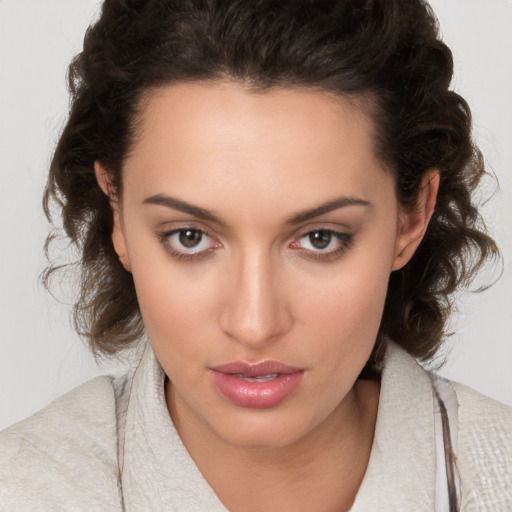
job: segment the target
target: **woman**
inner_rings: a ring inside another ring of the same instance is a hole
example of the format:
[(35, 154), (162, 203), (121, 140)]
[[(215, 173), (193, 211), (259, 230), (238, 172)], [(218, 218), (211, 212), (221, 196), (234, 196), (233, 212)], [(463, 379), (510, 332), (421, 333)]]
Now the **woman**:
[(436, 380), (414, 361), (432, 359), (444, 338), (451, 297), (498, 249), (484, 231), (471, 197), (484, 171), (479, 152), (472, 146), (469, 110), (464, 100), (448, 89), (452, 74), (451, 52), (438, 38), (434, 17), (425, 3), (410, 0), (378, 2), (241, 1), (147, 2), (106, 1), (99, 20), (87, 33), (83, 51), (72, 63), (70, 77), (73, 100), (69, 119), (53, 158), (45, 198), (47, 213), (52, 202), (59, 204), (66, 233), (81, 251), (81, 295), (76, 307), (77, 326), (96, 354), (113, 354), (149, 338), (136, 373), (96, 379), (69, 393), (44, 411), (2, 433), (2, 501), (9, 510), (61, 508), (115, 510), (407, 510), (506, 509), (511, 506), (511, 410), (459, 385)]

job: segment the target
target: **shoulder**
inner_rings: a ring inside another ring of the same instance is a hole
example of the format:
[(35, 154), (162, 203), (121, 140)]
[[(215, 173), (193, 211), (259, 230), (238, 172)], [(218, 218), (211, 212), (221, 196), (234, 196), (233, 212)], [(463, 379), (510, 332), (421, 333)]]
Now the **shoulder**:
[(458, 411), (458, 466), (461, 478), (461, 488), (468, 510), (475, 508), (479, 510), (512, 510), (512, 407), (508, 406), (485, 396), (468, 387), (458, 383), (451, 382), (456, 393), (459, 406)]
[(512, 441), (512, 433), (510, 429), (512, 418), (512, 407), (490, 398), (480, 393), (469, 387), (457, 382), (450, 381), (457, 395), (459, 406), (459, 416), (465, 427), (470, 430), (480, 429), (483, 427), (490, 428), (499, 435), (504, 435), (508, 441)]
[[(450, 424), (456, 433), (457, 443), (457, 467), (460, 476), (463, 511), (481, 510), (489, 511), (500, 510), (512, 511), (512, 408), (457, 382), (448, 381), (455, 392), (456, 404), (456, 425)], [(420, 428), (416, 418), (423, 417), (424, 410), (432, 411), (433, 397), (432, 378), (437, 379), (435, 375), (421, 368), (416, 360), (403, 349), (391, 342), (388, 347), (384, 364), (384, 380), (393, 385), (388, 404), (403, 422), (409, 419), (412, 410), (416, 423), (410, 424), (410, 428)], [(425, 422), (431, 422), (431, 416), (427, 414), (424, 418)], [(427, 429), (427, 425), (423, 423), (422, 429)], [(402, 402), (400, 406), (396, 405), (397, 400)]]
[(34, 415), (0, 432), (0, 510), (42, 510), (57, 509), (90, 510), (98, 507), (102, 510), (116, 510), (118, 472), (117, 459), (116, 399), (112, 377), (103, 376), (92, 379), (59, 398)]

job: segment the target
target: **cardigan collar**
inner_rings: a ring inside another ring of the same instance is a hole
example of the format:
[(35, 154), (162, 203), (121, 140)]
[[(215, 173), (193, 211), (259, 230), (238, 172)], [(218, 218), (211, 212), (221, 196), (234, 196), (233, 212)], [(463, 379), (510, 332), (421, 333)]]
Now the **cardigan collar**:
[[(418, 512), (434, 510), (435, 468), (435, 454), (433, 400), (431, 380), (429, 376), (412, 357), (391, 341), (386, 350), (375, 434), (367, 471), (350, 512), (382, 510), (407, 511), (414, 510)], [(127, 510), (156, 510), (198, 512), (228, 512), (203, 477), (181, 441), (169, 415), (164, 394), (165, 375), (149, 343), (133, 379), (127, 415), (122, 480), (124, 502)]]
[(388, 510), (408, 512), (412, 510), (418, 512), (435, 510), (435, 474), (436, 470), (433, 390), (430, 376), (408, 353), (393, 342), (389, 342), (385, 356), (375, 434), (368, 466), (351, 512)]
[(182, 443), (171, 419), (166, 405), (164, 385), (165, 374), (158, 362), (149, 342), (140, 363), (134, 374), (127, 414), (124, 453), (124, 465), (122, 469), (122, 485), (125, 510), (144, 510), (178, 512), (228, 512), (203, 477)]

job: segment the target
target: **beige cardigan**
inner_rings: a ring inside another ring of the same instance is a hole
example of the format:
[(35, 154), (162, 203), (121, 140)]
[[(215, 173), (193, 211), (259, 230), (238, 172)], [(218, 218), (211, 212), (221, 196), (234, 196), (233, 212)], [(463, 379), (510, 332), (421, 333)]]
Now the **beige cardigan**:
[[(65, 510), (70, 511), (137, 511), (227, 512), (225, 508), (204, 479), (180, 440), (167, 411), (164, 394), (164, 374), (149, 344), (132, 380), (130, 373), (118, 378), (98, 377), (76, 388), (33, 416), (0, 433), (0, 512)], [(386, 355), (376, 429), (369, 465), (351, 512), (417, 512), (434, 510), (436, 463), (433, 412), (434, 403), (430, 376), (402, 349), (390, 342)], [(460, 474), (463, 511), (512, 512), (512, 409), (477, 393), (462, 385), (453, 383), (458, 403), (458, 469)], [(126, 423), (124, 443), (119, 443), (118, 426)]]

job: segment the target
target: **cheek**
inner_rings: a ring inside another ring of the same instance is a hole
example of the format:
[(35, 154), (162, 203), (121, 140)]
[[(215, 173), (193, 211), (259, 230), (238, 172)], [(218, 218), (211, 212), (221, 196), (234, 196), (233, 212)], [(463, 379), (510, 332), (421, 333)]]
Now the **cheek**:
[(164, 274), (156, 272), (158, 268), (146, 269), (138, 274), (136, 266), (133, 270), (139, 304), (146, 331), (158, 359), (168, 376), (179, 382), (186, 373), (192, 381), (196, 381), (198, 368), (190, 364), (191, 361), (204, 361), (204, 354), (198, 340), (212, 339), (204, 333), (207, 323), (205, 309), (202, 303), (198, 302), (200, 295), (183, 280), (168, 269)]
[(302, 314), (299, 320), (307, 332), (307, 338), (318, 340), (318, 347), (321, 351), (332, 354), (332, 364), (340, 364), (337, 355), (343, 359), (350, 353), (364, 365), (376, 339), (381, 320), (386, 291), (386, 281), (372, 281), (366, 278), (359, 280), (352, 277), (336, 284), (334, 278), (330, 288), (318, 294), (311, 294), (309, 300), (303, 304)]
[(370, 332), (376, 331), (380, 323), (388, 285), (390, 258), (367, 258), (357, 254), (350, 258), (339, 267), (334, 267), (331, 273), (327, 272), (321, 279), (315, 279), (310, 282), (302, 282), (298, 285), (308, 293), (302, 293), (303, 299), (300, 306), (300, 316), (307, 318), (317, 318), (319, 326), (325, 326), (325, 329), (334, 328), (342, 329), (348, 335), (359, 337), (365, 337)]
[(131, 255), (132, 268), (138, 300), (146, 331), (158, 358), (168, 374), (176, 375), (183, 371), (192, 372), (190, 361), (205, 361), (205, 353), (215, 352), (219, 337), (218, 327), (219, 291), (219, 280), (225, 273), (219, 272), (217, 267), (200, 264), (178, 263), (170, 259), (168, 255), (159, 253), (158, 248), (154, 251), (147, 251)]
[(159, 338), (163, 335), (171, 336), (175, 332), (184, 330), (190, 332), (197, 328), (199, 324), (203, 325), (208, 322), (208, 318), (213, 309), (212, 297), (214, 286), (214, 280), (203, 274), (201, 278), (186, 271), (177, 271), (172, 264), (166, 263), (159, 269), (158, 265), (145, 265), (142, 269), (135, 264), (133, 271), (138, 300), (147, 330), (151, 338), (152, 330)]

